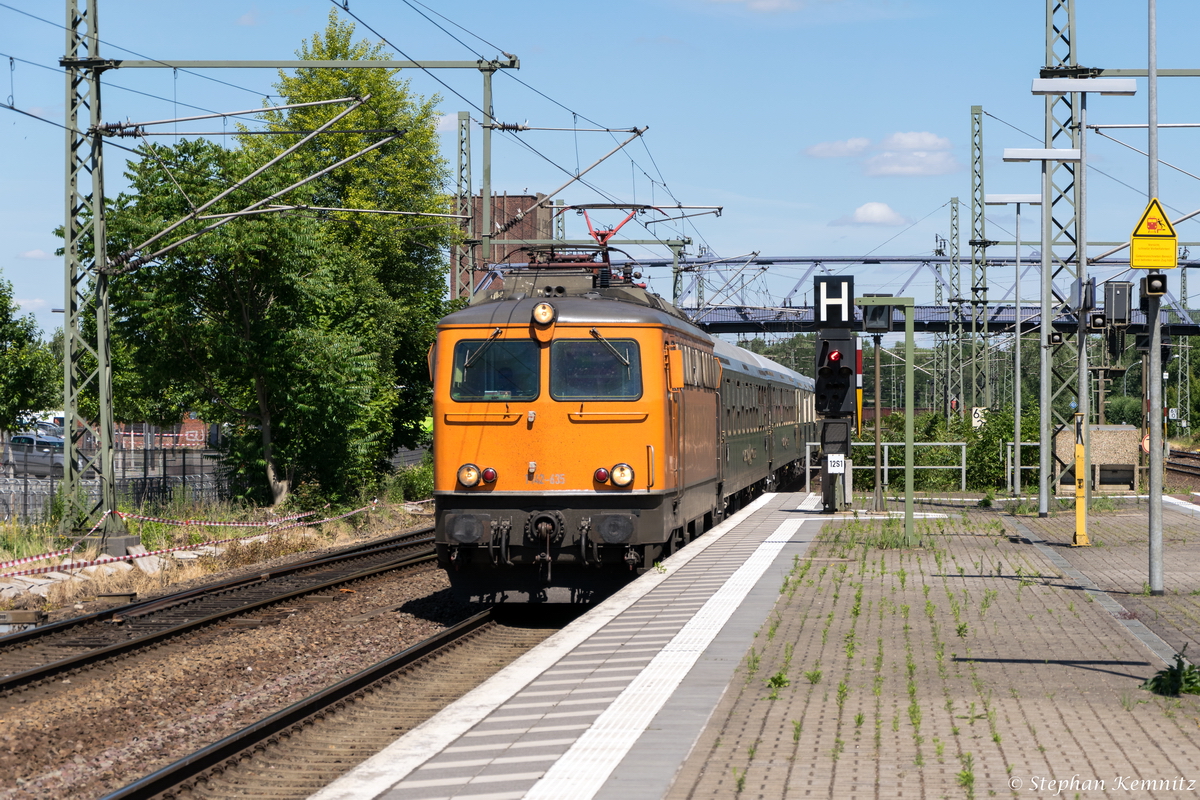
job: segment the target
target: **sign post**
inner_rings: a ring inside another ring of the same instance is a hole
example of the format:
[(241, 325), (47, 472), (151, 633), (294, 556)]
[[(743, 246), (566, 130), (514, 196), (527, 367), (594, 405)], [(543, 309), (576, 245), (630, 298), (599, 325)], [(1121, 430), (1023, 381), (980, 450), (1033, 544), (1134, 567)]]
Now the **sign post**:
[(1086, 423), (1081, 413), (1075, 413), (1075, 446), (1074, 450), (1075, 460), (1075, 506), (1076, 526), (1072, 546), (1090, 546), (1090, 542), (1087, 532), (1087, 493), (1086, 486), (1091, 476), (1086, 474), (1088, 467), (1085, 455), (1084, 427)]
[[(1164, 595), (1163, 564), (1162, 492), (1163, 486), (1163, 390), (1161, 346), (1162, 342), (1160, 304), (1166, 289), (1165, 275), (1151, 273), (1143, 282), (1143, 295), (1145, 299), (1150, 336), (1148, 357), (1149, 401), (1149, 583), (1151, 595)], [(1156, 197), (1152, 197), (1131, 236), (1130, 268), (1156, 270), (1177, 268), (1178, 240), (1174, 228), (1165, 215)]]

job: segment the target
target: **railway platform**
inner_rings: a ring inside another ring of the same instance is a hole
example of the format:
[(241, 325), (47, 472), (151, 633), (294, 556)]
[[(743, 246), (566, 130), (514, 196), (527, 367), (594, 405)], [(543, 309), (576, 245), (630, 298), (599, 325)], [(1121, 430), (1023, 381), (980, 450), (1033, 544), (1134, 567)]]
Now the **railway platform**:
[(766, 494), (662, 563), (662, 569), (645, 575), (423, 725), (313, 797), (323, 800), (381, 798), (392, 800), (445, 797), (497, 800), (504, 798), (661, 798), (712, 712), (779, 594), (779, 583), (822, 527), (815, 494)]
[(918, 504), (918, 547), (895, 547), (902, 522), (892, 516), (819, 515), (816, 495), (768, 494), (647, 574), (451, 706), (317, 794), (319, 800), (345, 798), (514, 800), (521, 798), (640, 800), (717, 798), (1096, 797), (1195, 797), (1200, 791), (1200, 697), (1165, 698), (1138, 688), (1185, 644), (1200, 640), (1200, 509), (1173, 502), (1165, 510), (1167, 596), (1144, 594), (1146, 506), (1132, 499), (1092, 513), (1093, 548), (1069, 548), (1072, 511), (1065, 507), (1048, 518), (979, 508), (976, 498), (929, 498)]

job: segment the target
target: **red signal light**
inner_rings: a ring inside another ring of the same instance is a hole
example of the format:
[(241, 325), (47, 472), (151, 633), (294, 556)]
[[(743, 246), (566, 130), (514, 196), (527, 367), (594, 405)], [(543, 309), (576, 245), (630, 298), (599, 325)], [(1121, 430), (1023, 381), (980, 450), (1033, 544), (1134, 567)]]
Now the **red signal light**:
[(841, 351), (837, 350), (833, 350), (829, 353), (828, 360), (835, 363), (840, 361), (842, 357)]

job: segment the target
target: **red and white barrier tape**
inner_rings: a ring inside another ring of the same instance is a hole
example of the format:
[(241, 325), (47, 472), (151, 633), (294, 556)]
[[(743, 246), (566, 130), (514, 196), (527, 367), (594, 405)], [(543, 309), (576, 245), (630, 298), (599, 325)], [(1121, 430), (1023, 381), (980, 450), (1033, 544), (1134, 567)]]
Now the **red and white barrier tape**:
[(67, 555), (71, 553), (74, 548), (68, 548), (61, 550), (12, 560), (0, 563), (0, 569), (4, 569), (25, 564), (57, 557)]
[[(223, 539), (150, 551), (144, 553), (122, 556), (106, 556), (90, 561), (50, 566), (0, 574), (0, 579), (53, 572), (73, 570), (121, 561), (125, 561), (183, 551), (241, 540), (245, 537), (232, 537)], [(277, 529), (273, 532), (334, 521), (348, 517), (376, 507), (378, 500), (373, 500), (371, 504), (339, 516), (316, 521), (297, 523)], [(309, 512), (284, 519), (296, 519), (316, 512)], [(120, 512), (114, 512), (125, 518), (140, 518), (133, 515), (127, 515)], [(94, 531), (99, 528), (100, 522), (91, 530)], [(71, 552), (67, 550), (63, 554)]]
[(119, 512), (113, 512), (124, 519), (133, 519), (182, 526), (213, 527), (243, 527), (247, 528), (260, 527), (275, 527), (282, 523), (304, 518), (317, 512), (306, 512), (263, 522), (227, 522), (196, 520), (174, 520)]

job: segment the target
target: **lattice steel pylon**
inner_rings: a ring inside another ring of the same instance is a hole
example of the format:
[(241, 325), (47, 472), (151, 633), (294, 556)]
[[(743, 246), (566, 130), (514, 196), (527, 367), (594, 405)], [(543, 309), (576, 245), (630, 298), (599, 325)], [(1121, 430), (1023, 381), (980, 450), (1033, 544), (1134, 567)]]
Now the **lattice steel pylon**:
[[(1051, 222), (1049, 255), (1052, 279), (1065, 277), (1072, 283), (1078, 278), (1078, 255), (1087, 248), (1080, 249), (1077, 234), (1078, 185), (1074, 163), (1063, 161), (1050, 162), (1050, 199)], [(1089, 72), (1078, 67), (1076, 56), (1074, 0), (1047, 0), (1046, 35), (1046, 66), (1042, 71), (1043, 76), (1077, 77)], [(1078, 149), (1080, 145), (1079, 109), (1072, 94), (1045, 97), (1045, 147)], [(1051, 409), (1053, 424), (1067, 427), (1074, 422), (1054, 406), (1060, 396), (1077, 394), (1077, 346), (1074, 335), (1069, 334), (1052, 352)], [(1061, 308), (1063, 298), (1056, 298), (1055, 307)]]
[[(113, 452), (112, 367), (109, 348), (108, 286), (102, 153), (100, 75), (107, 65), (100, 58), (96, 0), (66, 0), (66, 52), (60, 62), (66, 73), (66, 138), (64, 260), (65, 277), (64, 328), (64, 417), (63, 530), (82, 531), (97, 514), (104, 514), (100, 531), (102, 544), (127, 531), (116, 512), (117, 508)], [(91, 385), (96, 388), (99, 406), (99, 420), (85, 420), (79, 413), (79, 398)], [(94, 345), (82, 335), (80, 320), (89, 304), (94, 307), (97, 336)], [(90, 469), (101, 483), (99, 497), (93, 500), (83, 493), (82, 476)], [(81, 250), (89, 237), (93, 254), (91, 264), (85, 263)], [(95, 449), (86, 456), (88, 439), (95, 443)]]
[(471, 241), (475, 239), (475, 219), (471, 171), (470, 126), (470, 112), (460, 111), (458, 115), (457, 179), (456, 209), (454, 213), (467, 218), (461, 222), (464, 242), (454, 247), (450, 299), (469, 298), (473, 290), (475, 267), (474, 260), (475, 248)]
[(964, 394), (963, 375), (962, 344), (964, 336), (963, 294), (961, 284), (960, 244), (959, 237), (959, 198), (955, 197), (950, 200), (951, 226), (949, 241), (949, 282), (951, 293), (949, 301), (954, 310), (952, 330), (947, 339), (947, 377), (949, 398), (957, 400), (959, 414), (965, 413), (966, 398)]
[(972, 181), (971, 196), (972, 228), (969, 243), (971, 247), (971, 297), (970, 302), (971, 326), (971, 405), (992, 408), (992, 381), (989, 352), (987, 262), (986, 250), (989, 243), (985, 234), (984, 181), (982, 106), (971, 106)]

